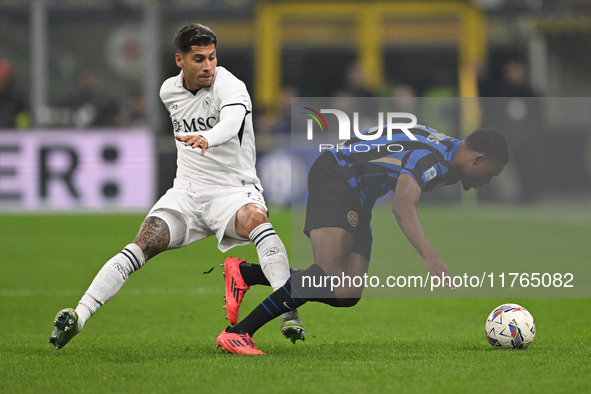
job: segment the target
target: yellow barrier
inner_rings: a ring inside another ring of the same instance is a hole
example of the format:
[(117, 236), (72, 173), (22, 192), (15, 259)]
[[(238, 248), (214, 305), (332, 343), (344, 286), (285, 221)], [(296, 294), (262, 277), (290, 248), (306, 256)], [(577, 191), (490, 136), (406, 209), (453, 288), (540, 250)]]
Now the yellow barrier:
[[(256, 11), (255, 30), (257, 41), (255, 47), (255, 74), (256, 100), (258, 105), (269, 107), (276, 102), (281, 86), (281, 50), (286, 44), (309, 45), (351, 45), (357, 48), (360, 64), (367, 70), (370, 86), (375, 87), (383, 83), (384, 76), (383, 63), (383, 45), (412, 44), (456, 44), (459, 52), (458, 86), (460, 97), (478, 97), (476, 66), (483, 61), (486, 54), (486, 32), (485, 17), (479, 10), (468, 4), (457, 2), (315, 2), (310, 3), (261, 3)], [(428, 23), (409, 34), (409, 29), (420, 20)]]

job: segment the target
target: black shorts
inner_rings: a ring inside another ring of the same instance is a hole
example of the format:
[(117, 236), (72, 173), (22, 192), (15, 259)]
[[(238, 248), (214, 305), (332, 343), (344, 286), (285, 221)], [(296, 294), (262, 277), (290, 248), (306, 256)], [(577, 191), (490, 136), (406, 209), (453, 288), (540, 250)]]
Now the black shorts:
[(354, 238), (352, 251), (370, 259), (372, 242), (371, 225), (371, 211), (363, 211), (358, 194), (349, 185), (337, 163), (335, 157), (329, 152), (325, 152), (316, 159), (310, 170), (308, 177), (308, 195), (304, 233), (309, 237), (310, 230), (325, 227), (334, 227), (341, 228), (353, 234)]

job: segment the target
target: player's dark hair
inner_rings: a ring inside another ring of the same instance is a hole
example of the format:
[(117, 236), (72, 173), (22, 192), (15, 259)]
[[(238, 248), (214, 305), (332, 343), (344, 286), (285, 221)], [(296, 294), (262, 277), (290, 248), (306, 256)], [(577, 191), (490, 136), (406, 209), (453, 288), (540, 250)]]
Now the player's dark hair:
[(481, 153), (504, 164), (507, 164), (509, 160), (509, 153), (507, 141), (502, 133), (498, 130), (494, 128), (480, 128), (471, 133), (465, 140), (466, 145), (469, 150), (472, 151)]
[(175, 48), (181, 53), (188, 53), (193, 45), (200, 46), (217, 45), (217, 38), (210, 28), (201, 24), (190, 24), (180, 28), (175, 38)]

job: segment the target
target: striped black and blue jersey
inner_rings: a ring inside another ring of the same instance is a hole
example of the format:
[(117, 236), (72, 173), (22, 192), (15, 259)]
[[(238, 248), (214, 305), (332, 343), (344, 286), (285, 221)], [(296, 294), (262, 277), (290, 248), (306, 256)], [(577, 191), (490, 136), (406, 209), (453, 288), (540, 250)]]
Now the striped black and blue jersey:
[[(362, 140), (357, 137), (351, 139), (330, 150), (335, 157), (349, 185), (358, 193), (362, 207), (367, 210), (371, 210), (378, 198), (395, 189), (399, 174), (408, 174), (413, 177), (424, 193), (438, 187), (457, 183), (459, 179), (449, 174), (449, 168), (461, 142), (457, 140), (426, 126), (417, 126), (409, 130), (418, 140), (412, 140), (400, 130), (392, 130), (391, 138), (388, 138), (385, 125), (382, 136), (374, 140)], [(366, 130), (362, 134), (375, 133), (375, 128)]]

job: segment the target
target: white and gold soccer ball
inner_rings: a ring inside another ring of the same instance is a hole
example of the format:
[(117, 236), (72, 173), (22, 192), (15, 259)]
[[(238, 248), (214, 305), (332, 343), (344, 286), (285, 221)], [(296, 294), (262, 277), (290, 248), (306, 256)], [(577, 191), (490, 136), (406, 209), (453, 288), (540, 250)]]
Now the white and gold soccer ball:
[(488, 341), (494, 348), (517, 349), (526, 349), (532, 342), (536, 333), (536, 328), (534, 318), (528, 310), (517, 304), (504, 304), (497, 307), (491, 312), (486, 321), (485, 327), (485, 331)]

